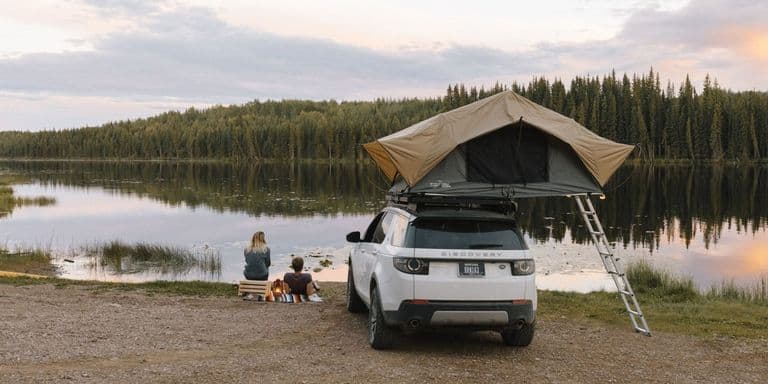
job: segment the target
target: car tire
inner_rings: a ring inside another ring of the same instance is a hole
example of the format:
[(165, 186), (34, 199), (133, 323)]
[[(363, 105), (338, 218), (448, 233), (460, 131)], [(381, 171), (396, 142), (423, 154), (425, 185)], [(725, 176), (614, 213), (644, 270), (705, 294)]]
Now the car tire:
[(527, 324), (522, 327), (518, 329), (508, 328), (501, 331), (501, 335), (505, 344), (509, 346), (516, 346), (521, 347), (528, 346), (532, 341), (534, 336), (535, 330), (535, 323), (531, 324)]
[(389, 327), (385, 323), (378, 290), (374, 287), (371, 293), (371, 304), (369, 309), (368, 336), (370, 345), (375, 349), (379, 350), (391, 348), (394, 338), (394, 330)]
[(364, 303), (357, 293), (354, 281), (352, 267), (351, 262), (349, 265), (348, 272), (346, 288), (346, 302), (347, 310), (352, 313), (362, 313), (367, 309)]

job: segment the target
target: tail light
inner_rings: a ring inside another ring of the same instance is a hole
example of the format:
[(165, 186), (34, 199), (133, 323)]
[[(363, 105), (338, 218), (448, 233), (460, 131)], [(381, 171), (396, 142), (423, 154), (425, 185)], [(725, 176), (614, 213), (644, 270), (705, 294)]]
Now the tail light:
[(529, 275), (535, 273), (535, 264), (533, 259), (525, 259), (523, 260), (516, 260), (512, 262), (512, 275)]
[(429, 271), (429, 262), (426, 260), (414, 258), (407, 258), (397, 257), (393, 259), (394, 267), (398, 270), (405, 273), (412, 274), (427, 275)]

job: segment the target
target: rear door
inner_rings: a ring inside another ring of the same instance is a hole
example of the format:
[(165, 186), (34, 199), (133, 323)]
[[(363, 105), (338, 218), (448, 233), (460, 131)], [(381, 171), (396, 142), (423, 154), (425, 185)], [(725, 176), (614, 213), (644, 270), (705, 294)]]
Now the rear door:
[(531, 276), (513, 276), (512, 271), (512, 260), (528, 258), (527, 249), (513, 221), (423, 218), (413, 222), (409, 229), (408, 243), (414, 247), (414, 257), (429, 260), (429, 275), (414, 275), (414, 299), (421, 299), (455, 301), (502, 301), (518, 299), (531, 295)]
[(358, 245), (358, 259), (353, 261), (353, 265), (355, 284), (358, 289), (358, 294), (366, 303), (370, 303), (370, 284), (373, 268), (381, 250), (381, 244), (385, 239), (389, 225), (392, 219), (391, 213), (385, 212), (381, 212), (370, 224), (363, 239)]

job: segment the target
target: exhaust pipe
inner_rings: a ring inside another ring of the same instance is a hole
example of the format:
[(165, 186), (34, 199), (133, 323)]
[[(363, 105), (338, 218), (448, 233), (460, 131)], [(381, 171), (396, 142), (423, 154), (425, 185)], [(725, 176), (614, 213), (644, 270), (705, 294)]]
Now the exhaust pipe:
[(524, 319), (519, 319), (515, 324), (516, 328), (520, 329), (526, 325), (526, 323)]
[(418, 318), (413, 318), (408, 321), (408, 325), (412, 328), (419, 328), (421, 324), (421, 320), (417, 319)]

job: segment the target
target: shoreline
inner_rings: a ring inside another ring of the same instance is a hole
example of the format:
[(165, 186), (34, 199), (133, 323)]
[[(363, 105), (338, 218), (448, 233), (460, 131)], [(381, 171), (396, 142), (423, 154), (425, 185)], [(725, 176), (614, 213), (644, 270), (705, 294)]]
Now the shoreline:
[[(92, 163), (179, 163), (224, 164), (241, 165), (252, 164), (265, 165), (281, 163), (304, 164), (334, 164), (355, 165), (370, 163), (371, 159), (329, 159), (325, 158), (319, 159), (241, 159), (219, 158), (154, 158), (150, 159), (136, 158), (10, 158), (0, 157), (0, 162), (49, 162)], [(631, 157), (624, 162), (623, 166), (688, 166), (709, 165), (722, 166), (761, 165), (768, 165), (768, 158), (754, 160), (740, 160), (724, 159), (720, 160), (704, 159), (700, 160), (682, 159), (655, 159), (651, 161)]]
[[(764, 322), (768, 306), (764, 303), (754, 303), (702, 297), (682, 297), (646, 292), (636, 286), (640, 303), (647, 318), (652, 332), (663, 332), (696, 337), (703, 340), (725, 338), (737, 340), (768, 340), (768, 323)], [(236, 284), (228, 283), (193, 281), (180, 282), (168, 281), (158, 281), (138, 283), (119, 283), (84, 280), (71, 280), (53, 277), (4, 276), (0, 272), (0, 286), (28, 287), (46, 285), (59, 288), (72, 287), (97, 292), (137, 292), (151, 297), (176, 296), (195, 298), (216, 297), (236, 299)], [(581, 293), (538, 290), (539, 319), (569, 318), (630, 332), (631, 328), (625, 309), (616, 293), (604, 292)], [(322, 297), (344, 302), (346, 283), (318, 280), (322, 289), (320, 293)]]

